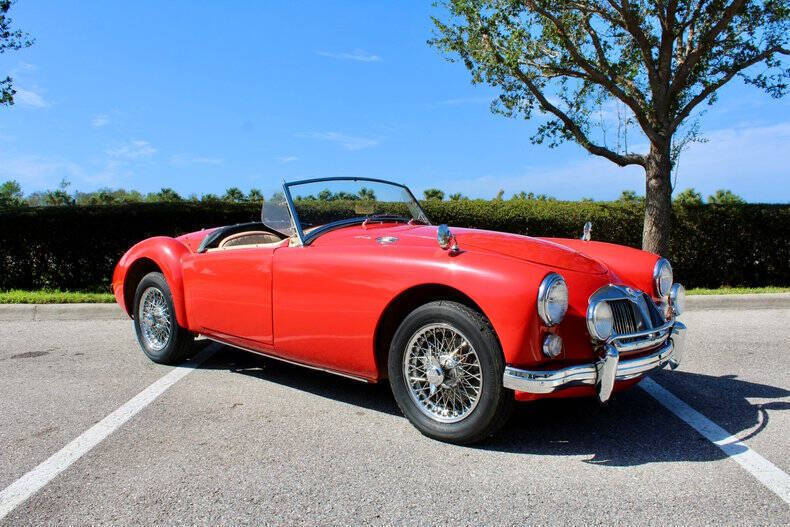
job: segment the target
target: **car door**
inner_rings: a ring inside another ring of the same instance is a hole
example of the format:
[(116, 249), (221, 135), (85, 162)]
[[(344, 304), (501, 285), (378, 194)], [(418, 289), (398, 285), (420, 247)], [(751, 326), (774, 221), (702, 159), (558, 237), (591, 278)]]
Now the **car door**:
[(183, 264), (185, 299), (191, 327), (199, 327), (201, 332), (219, 337), (241, 345), (270, 347), (273, 341), (272, 320), (272, 258), (276, 247), (250, 247), (246, 248), (216, 250), (188, 255)]

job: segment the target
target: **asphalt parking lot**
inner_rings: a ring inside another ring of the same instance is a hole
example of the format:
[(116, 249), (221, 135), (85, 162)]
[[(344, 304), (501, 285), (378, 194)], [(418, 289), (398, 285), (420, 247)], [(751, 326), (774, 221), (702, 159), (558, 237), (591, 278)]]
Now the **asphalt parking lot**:
[[(768, 486), (640, 387), (619, 395), (606, 407), (586, 400), (559, 400), (520, 405), (501, 434), (481, 446), (457, 447), (423, 438), (400, 414), (386, 385), (373, 386), (263, 358), (203, 341), (203, 364), (190, 370), (138, 412), (8, 512), (1, 525), (82, 524), (495, 524), (512, 525), (556, 523), (701, 524), (790, 524), (790, 505), (782, 497), (782, 478)], [(6, 489), (87, 430), (174, 370), (149, 362), (137, 348), (130, 320), (94, 321), (0, 321), (0, 489)], [(689, 328), (687, 354), (679, 371), (659, 371), (651, 377), (658, 385), (740, 440), (745, 450), (764, 459), (785, 479), (790, 471), (790, 309), (693, 310), (682, 317)]]

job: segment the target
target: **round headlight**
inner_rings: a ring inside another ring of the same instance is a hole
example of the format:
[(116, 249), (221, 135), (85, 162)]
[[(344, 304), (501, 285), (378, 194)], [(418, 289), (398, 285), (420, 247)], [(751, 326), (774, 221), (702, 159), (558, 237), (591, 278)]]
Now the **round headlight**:
[(593, 338), (603, 341), (606, 340), (612, 335), (613, 329), (613, 313), (607, 301), (601, 301), (591, 305), (588, 309), (587, 318), (588, 330)]
[(556, 273), (550, 273), (542, 281), (538, 291), (537, 307), (539, 316), (549, 327), (560, 323), (567, 311), (568, 305), (568, 291), (567, 286), (562, 276)]
[(656, 263), (654, 268), (653, 275), (655, 291), (658, 297), (666, 297), (670, 292), (673, 281), (673, 273), (671, 265), (665, 258), (660, 258)]
[(686, 295), (685, 288), (680, 284), (676, 283), (671, 286), (669, 297), (670, 299), (670, 305), (673, 312), (676, 316), (680, 315), (684, 311), (685, 307), (685, 299)]

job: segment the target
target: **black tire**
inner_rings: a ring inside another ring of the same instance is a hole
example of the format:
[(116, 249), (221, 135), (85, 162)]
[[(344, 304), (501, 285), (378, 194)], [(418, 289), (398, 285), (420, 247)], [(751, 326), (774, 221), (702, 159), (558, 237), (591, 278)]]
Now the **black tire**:
[[(504, 388), (502, 384), (504, 361), (499, 343), (488, 320), (480, 313), (462, 304), (450, 301), (436, 301), (424, 305), (411, 312), (398, 327), (391, 344), (388, 359), (388, 370), (391, 388), (397, 403), (403, 413), (420, 432), (433, 439), (458, 444), (468, 444), (478, 442), (492, 435), (506, 423), (512, 409), (514, 397), (513, 392)], [(476, 406), (460, 421), (449, 423), (440, 421), (427, 415), (413, 398), (404, 374), (404, 362), (407, 352), (407, 346), (411, 338), (427, 326), (438, 324), (447, 324), (457, 330), (469, 341), (478, 357), (482, 386)]]
[[(155, 362), (170, 365), (178, 364), (191, 354), (194, 337), (188, 330), (179, 326), (176, 319), (174, 305), (169, 287), (162, 273), (158, 272), (152, 272), (145, 275), (138, 285), (135, 292), (133, 317), (138, 343), (148, 358)], [(148, 290), (152, 290), (149, 294), (156, 295), (156, 290), (163, 297), (167, 310), (162, 319), (169, 322), (170, 331), (166, 339), (162, 339), (165, 343), (161, 349), (146, 338), (140, 314), (140, 305), (142, 297)]]

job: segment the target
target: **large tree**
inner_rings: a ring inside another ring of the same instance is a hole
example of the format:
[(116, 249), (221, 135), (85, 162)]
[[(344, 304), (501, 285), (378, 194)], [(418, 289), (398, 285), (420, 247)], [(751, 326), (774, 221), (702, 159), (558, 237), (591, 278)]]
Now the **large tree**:
[[(0, 54), (30, 46), (33, 42), (29, 35), (17, 29), (12, 28), (12, 20), (8, 16), (8, 12), (13, 4), (12, 0), (0, 0)], [(13, 79), (7, 75), (4, 79), (0, 79), (0, 106), (7, 105), (12, 105), (14, 101), (13, 97), (16, 92), (13, 88)]]
[[(785, 94), (790, 71), (785, 61), (788, 51), (789, 8), (787, 0), (756, 1), (752, 0), (446, 0), (447, 17), (435, 18), (436, 34), (430, 42), (453, 60), (459, 56), (471, 73), (473, 82), (494, 85), (501, 93), (491, 108), (506, 115), (530, 118), (537, 107), (550, 118), (539, 126), (532, 142), (554, 146), (563, 141), (575, 141), (590, 153), (607, 159), (620, 166), (640, 165), (646, 173), (643, 249), (666, 254), (670, 240), (672, 169), (678, 151), (697, 134), (695, 109), (702, 103), (715, 101), (717, 90), (736, 76), (778, 98)], [(624, 140), (611, 145), (595, 126), (595, 112), (612, 105), (623, 110), (622, 126), (633, 123), (649, 144), (645, 152), (632, 152)]]

